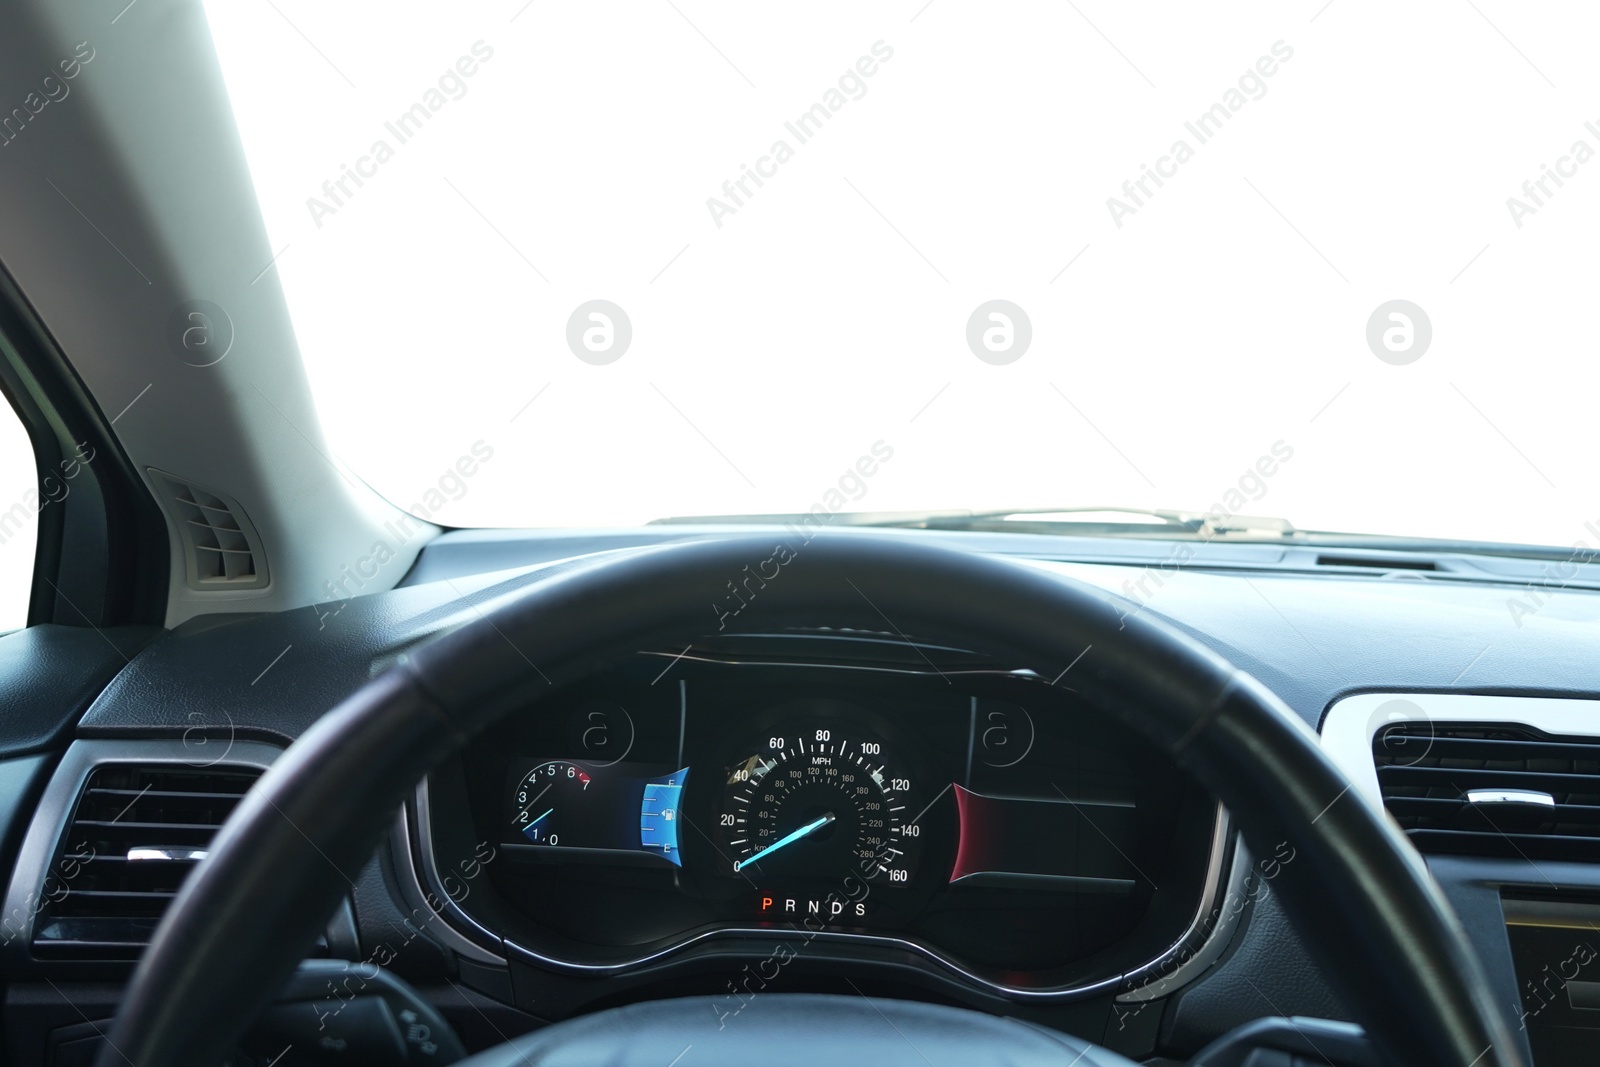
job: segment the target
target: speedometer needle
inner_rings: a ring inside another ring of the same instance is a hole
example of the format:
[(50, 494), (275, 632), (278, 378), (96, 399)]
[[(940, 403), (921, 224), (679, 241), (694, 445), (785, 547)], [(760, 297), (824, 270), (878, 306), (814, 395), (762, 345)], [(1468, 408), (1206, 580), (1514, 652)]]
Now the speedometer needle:
[(790, 844), (803, 838), (834, 821), (835, 817), (833, 813), (829, 812), (792, 832), (745, 860), (735, 862), (733, 866), (736, 872), (755, 863), (772, 853)]

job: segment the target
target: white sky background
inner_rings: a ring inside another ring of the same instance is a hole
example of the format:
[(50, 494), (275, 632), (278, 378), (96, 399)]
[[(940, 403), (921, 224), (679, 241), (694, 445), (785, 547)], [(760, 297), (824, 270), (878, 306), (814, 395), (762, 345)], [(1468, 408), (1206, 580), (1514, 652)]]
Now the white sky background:
[[(25, 429), (8, 404), (0, 403), (0, 515), (12, 516), (0, 546), (0, 634), (26, 625), (38, 535), (39, 484), (32, 447)], [(72, 481), (56, 480), (49, 490), (61, 500), (63, 491), (71, 493)]]
[[(1592, 322), (1600, 159), (1581, 167), (1519, 230), (1505, 202), (1582, 139), (1599, 151), (1600, 75), (1590, 56), (1600, 14), (1593, 6), (1333, 1), (1215, 5), (895, 3), (770, 6), (658, 0), (610, 4), (334, 5), (297, 0), (217, 0), (207, 5), (291, 307), (325, 427), (334, 451), (390, 500), (409, 506), (481, 438), (495, 453), (438, 519), (452, 525), (619, 525), (672, 514), (806, 510), (878, 439), (895, 449), (853, 510), (1111, 505), (1209, 508), (1279, 439), (1295, 451), (1244, 513), (1283, 516), (1306, 528), (1572, 544), (1600, 514), (1591, 452), (1598, 371)], [(632, 319), (632, 347), (606, 367), (580, 361), (565, 344), (568, 315), (595, 297), (618, 303)], [(981, 362), (966, 345), (967, 317), (996, 297), (1018, 303), (1032, 319), (1032, 347), (1009, 366)], [(1368, 316), (1393, 298), (1416, 302), (1432, 320), (1432, 346), (1409, 366), (1381, 362), (1365, 343)], [(494, 54), (406, 145), (384, 130), (481, 39)], [(784, 130), (881, 39), (894, 53), (808, 144)], [(1184, 130), (1282, 40), (1294, 54), (1207, 144)], [(782, 137), (796, 152), (719, 230), (705, 202)], [(1105, 202), (1182, 137), (1196, 152), (1119, 230)], [(383, 138), (396, 154), (317, 227), (306, 201)]]

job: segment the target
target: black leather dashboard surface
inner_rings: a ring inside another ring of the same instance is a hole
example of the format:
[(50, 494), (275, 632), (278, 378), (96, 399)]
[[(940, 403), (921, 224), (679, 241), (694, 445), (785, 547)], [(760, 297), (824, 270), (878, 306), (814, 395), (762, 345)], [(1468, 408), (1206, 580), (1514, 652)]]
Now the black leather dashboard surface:
[[(1514, 618), (1508, 602), (1528, 595), (1520, 584), (1308, 575), (1260, 570), (1224, 572), (1202, 569), (1203, 553), (1185, 568), (1042, 562), (1044, 566), (1099, 586), (1127, 607), (1160, 615), (1261, 680), (1313, 726), (1333, 700), (1352, 691), (1458, 689), (1465, 691), (1575, 695), (1600, 692), (1600, 663), (1594, 635), (1600, 631), (1600, 596), (1573, 589), (1558, 593), (1535, 613)], [(186, 624), (154, 641), (114, 678), (79, 723), (83, 736), (172, 735), (200, 727), (226, 729), (231, 719), (241, 735), (288, 741), (408, 647), (476, 618), (483, 606), (562, 564), (474, 577), (455, 577), (269, 616), (218, 616)], [(1143, 595), (1130, 600), (1125, 586), (1146, 577)], [(973, 536), (971, 546), (988, 549), (997, 538)], [(963, 545), (963, 535), (939, 534), (940, 543)], [(673, 528), (664, 528), (660, 543), (683, 539)], [(416, 567), (419, 574), (429, 572), (428, 549)], [(885, 536), (930, 537), (922, 532)], [(708, 606), (708, 631), (716, 620)]]

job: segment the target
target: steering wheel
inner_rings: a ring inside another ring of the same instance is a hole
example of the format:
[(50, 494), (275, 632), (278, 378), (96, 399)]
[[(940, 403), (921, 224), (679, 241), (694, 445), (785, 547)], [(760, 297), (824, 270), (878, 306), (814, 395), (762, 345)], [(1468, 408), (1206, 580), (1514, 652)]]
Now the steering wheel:
[[(1258, 856), (1287, 840), (1296, 852), (1273, 882), (1289, 918), (1374, 1038), (1398, 1063), (1444, 1067), (1525, 1067), (1521, 1052), (1463, 933), (1418, 856), (1397, 828), (1370, 807), (1322, 754), (1312, 731), (1266, 688), (1204, 647), (1147, 615), (1121, 615), (1100, 590), (1014, 562), (889, 538), (825, 533), (800, 546), (752, 598), (739, 621), (762, 627), (852, 625), (980, 650), (1050, 678), (1091, 646), (1074, 668), (1074, 689), (1151, 741), (1223, 801)], [(420, 647), (327, 714), (294, 743), (243, 799), (169, 909), (130, 982), (100, 1065), (183, 1067), (219, 1062), (304, 956), (418, 780), (484, 728), (510, 714), (538, 714), (540, 696), (649, 647), (677, 647), (712, 631), (729, 584), (775, 553), (772, 539), (737, 538), (646, 549), (574, 566), (535, 582), (470, 623)], [(837, 1056), (880, 1065), (923, 1061), (916, 1038), (963, 1050), (960, 1063), (1042, 1060), (1045, 1035), (1057, 1051), (1076, 1048), (1086, 1064), (1127, 1063), (1109, 1052), (1014, 1021), (951, 1008), (872, 1000), (870, 1006), (771, 992), (764, 1014), (695, 1045), (690, 1062), (814, 1062)], [(532, 1034), (537, 1049), (563, 1062), (606, 1041), (611, 1063), (665, 1063), (678, 1052), (683, 1016), (669, 1001), (618, 1009), (602, 1032), (591, 1015)], [(513, 1063), (533, 1044), (478, 1061)]]

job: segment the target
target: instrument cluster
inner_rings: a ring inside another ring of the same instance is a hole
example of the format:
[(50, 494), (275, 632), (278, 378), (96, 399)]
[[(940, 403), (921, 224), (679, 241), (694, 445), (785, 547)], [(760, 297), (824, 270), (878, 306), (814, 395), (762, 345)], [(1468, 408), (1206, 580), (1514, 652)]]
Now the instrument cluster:
[(895, 949), (993, 990), (1068, 992), (1153, 962), (1193, 936), (1215, 888), (1221, 838), (1218, 807), (1154, 750), (1071, 692), (1030, 674), (953, 660), (931, 671), (849, 662), (788, 655), (787, 643), (752, 657), (723, 654), (649, 655), (547, 699), (499, 727), (429, 782), (431, 852), (444, 858), (476, 841), (492, 842), (499, 858), (487, 867), (487, 887), (460, 905), (473, 924), (539, 966), (617, 974), (709, 946), (796, 936)]

